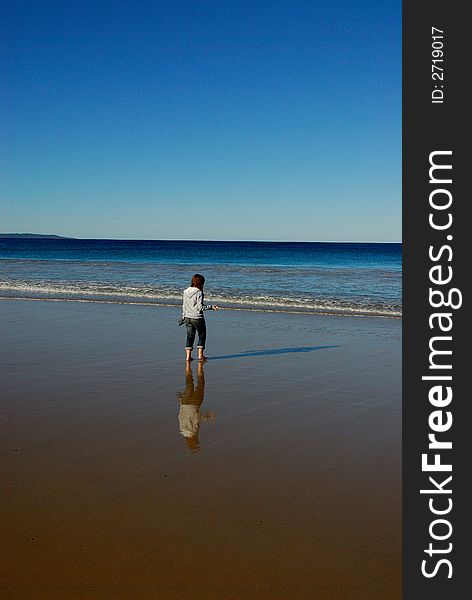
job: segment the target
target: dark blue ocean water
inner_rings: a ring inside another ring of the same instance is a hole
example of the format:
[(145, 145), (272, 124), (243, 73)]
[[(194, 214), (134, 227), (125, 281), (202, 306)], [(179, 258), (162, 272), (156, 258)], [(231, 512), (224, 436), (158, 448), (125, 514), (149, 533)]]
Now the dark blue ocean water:
[(397, 317), (401, 315), (401, 244), (246, 242), (97, 240), (0, 238), (0, 297), (167, 304), (180, 304), (182, 290), (187, 287), (193, 274), (202, 273), (206, 278), (205, 292), (207, 300), (229, 308), (247, 308), (251, 309)]

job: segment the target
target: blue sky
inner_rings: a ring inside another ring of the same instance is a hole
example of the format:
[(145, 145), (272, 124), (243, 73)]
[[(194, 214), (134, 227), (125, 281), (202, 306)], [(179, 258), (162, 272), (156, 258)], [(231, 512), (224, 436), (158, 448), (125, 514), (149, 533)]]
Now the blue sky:
[(401, 241), (401, 2), (365, 0), (257, 1), (50, 1), (11, 1), (2, 4), (4, 40), (2, 51), (0, 124), (2, 133), (0, 231), (54, 233), (73, 236), (146, 239), (232, 239), (348, 241)]

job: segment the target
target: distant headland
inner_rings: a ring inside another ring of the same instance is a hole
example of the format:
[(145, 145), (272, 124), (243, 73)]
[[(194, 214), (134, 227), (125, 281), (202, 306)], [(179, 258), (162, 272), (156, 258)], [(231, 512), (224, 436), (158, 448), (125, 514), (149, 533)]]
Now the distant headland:
[(23, 233), (0, 233), (0, 238), (22, 238), (31, 239), (35, 238), (48, 239), (75, 239), (69, 237), (52, 234), (45, 234)]

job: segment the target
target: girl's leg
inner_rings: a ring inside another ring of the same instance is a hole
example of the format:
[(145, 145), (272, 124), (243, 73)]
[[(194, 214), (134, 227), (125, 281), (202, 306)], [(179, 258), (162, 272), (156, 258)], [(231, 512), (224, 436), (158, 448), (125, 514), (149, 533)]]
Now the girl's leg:
[(206, 323), (204, 318), (200, 318), (198, 323), (196, 327), (198, 334), (198, 343), (197, 347), (198, 351), (198, 359), (203, 361), (204, 357), (204, 352), (206, 341)]
[(196, 328), (190, 320), (186, 320), (186, 325), (187, 335), (185, 351), (186, 349), (186, 360), (189, 361), (191, 360), (191, 353), (193, 349), (194, 341), (195, 340)]

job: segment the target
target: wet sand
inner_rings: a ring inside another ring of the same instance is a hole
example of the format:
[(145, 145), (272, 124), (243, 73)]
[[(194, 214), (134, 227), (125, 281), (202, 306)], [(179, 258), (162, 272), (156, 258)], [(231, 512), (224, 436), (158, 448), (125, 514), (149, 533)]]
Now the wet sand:
[(10, 600), (96, 599), (209, 600), (386, 600), (400, 598), (401, 534), (401, 320), (224, 311), (207, 315), (209, 360), (201, 370), (192, 362), (192, 375), (184, 369), (184, 329), (177, 327), (178, 308), (63, 302), (0, 301), (0, 382), (2, 422), (2, 594)]

